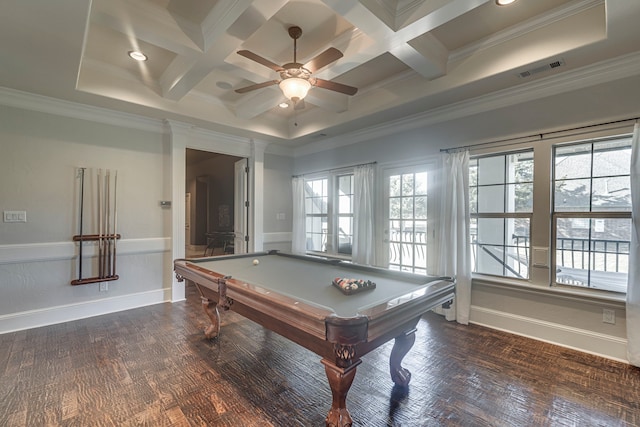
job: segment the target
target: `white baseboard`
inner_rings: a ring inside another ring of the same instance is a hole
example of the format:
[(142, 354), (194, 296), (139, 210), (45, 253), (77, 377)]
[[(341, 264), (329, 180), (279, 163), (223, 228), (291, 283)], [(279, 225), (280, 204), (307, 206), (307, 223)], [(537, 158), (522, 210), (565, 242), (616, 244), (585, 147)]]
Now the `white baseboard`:
[(0, 316), (0, 334), (77, 320), (105, 314), (157, 304), (171, 301), (171, 288), (150, 291), (90, 301), (16, 313)]
[(475, 306), (471, 306), (470, 324), (471, 323), (538, 340), (592, 354), (625, 363), (629, 363), (627, 359), (627, 340), (622, 338), (550, 322)]

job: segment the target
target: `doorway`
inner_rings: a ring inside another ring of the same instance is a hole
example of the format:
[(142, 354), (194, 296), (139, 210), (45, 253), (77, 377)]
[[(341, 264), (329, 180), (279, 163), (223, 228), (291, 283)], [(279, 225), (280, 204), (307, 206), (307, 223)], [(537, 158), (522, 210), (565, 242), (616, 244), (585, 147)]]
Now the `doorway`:
[(186, 148), (185, 201), (185, 223), (190, 225), (185, 228), (185, 255), (190, 258), (197, 257), (229, 254), (242, 252), (242, 248), (236, 248), (237, 243), (246, 239), (247, 228), (242, 224), (237, 224), (237, 206), (246, 206), (246, 200), (236, 200), (247, 196), (247, 192), (245, 187), (242, 192), (237, 190), (236, 164), (241, 161), (246, 163), (246, 159), (235, 156)]

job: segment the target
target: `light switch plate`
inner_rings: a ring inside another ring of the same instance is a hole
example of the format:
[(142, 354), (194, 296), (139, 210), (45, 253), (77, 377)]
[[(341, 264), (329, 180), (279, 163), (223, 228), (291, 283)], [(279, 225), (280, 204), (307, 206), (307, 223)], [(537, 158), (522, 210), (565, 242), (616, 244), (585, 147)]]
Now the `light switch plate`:
[(3, 219), (5, 223), (9, 223), (14, 222), (12, 223), (20, 222), (25, 223), (27, 222), (26, 215), (26, 211), (3, 211)]

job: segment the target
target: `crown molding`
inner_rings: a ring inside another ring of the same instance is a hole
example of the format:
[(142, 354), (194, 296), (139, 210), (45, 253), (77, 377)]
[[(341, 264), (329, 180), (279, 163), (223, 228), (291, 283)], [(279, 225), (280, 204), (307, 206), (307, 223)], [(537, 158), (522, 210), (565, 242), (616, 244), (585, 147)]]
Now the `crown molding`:
[(158, 133), (164, 133), (164, 128), (162, 120), (157, 120), (118, 111), (49, 97), (4, 87), (0, 87), (0, 105), (77, 119), (90, 121), (132, 129)]
[(394, 134), (400, 129), (404, 132), (438, 123), (461, 118), (539, 99), (633, 76), (640, 75), (640, 53), (636, 52), (631, 54), (578, 69), (569, 71), (471, 99), (447, 105), (362, 130), (319, 141), (315, 141), (294, 149), (294, 158), (321, 152)]
[[(168, 123), (182, 126), (189, 134), (192, 142), (196, 141), (215, 141), (226, 148), (231, 154), (244, 156), (250, 154), (251, 139), (201, 128), (187, 123), (171, 120), (152, 119), (114, 110), (67, 101), (8, 88), (0, 87), (0, 105), (76, 119), (84, 120), (131, 129), (163, 134), (172, 132)], [(292, 150), (288, 147), (280, 147), (265, 141), (269, 145), (267, 153), (293, 157)], [(201, 148), (206, 149), (206, 143)], [(238, 148), (239, 145), (246, 148)]]
[(604, 4), (606, 0), (577, 0), (561, 7), (503, 30), (497, 33), (456, 50), (451, 53), (449, 57), (449, 62), (457, 62), (479, 52), (490, 49), (503, 44), (526, 34), (540, 29), (552, 24), (566, 19), (592, 8)]

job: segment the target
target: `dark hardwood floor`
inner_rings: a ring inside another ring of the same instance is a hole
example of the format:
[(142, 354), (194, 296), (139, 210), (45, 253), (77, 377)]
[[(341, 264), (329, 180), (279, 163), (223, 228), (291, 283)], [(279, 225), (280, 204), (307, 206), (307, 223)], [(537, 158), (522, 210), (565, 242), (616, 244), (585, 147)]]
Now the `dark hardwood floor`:
[[(158, 305), (46, 327), (0, 335), (0, 426), (290, 426), (322, 426), (332, 399), (323, 367), (316, 355), (229, 311), (223, 314), (223, 330), (220, 339), (208, 342), (200, 332), (206, 321), (193, 286), (187, 286), (187, 302)], [(464, 328), (430, 313), (420, 321), (416, 343), (403, 362), (413, 373), (408, 392), (394, 388), (387, 371), (391, 342), (363, 358), (348, 397), (348, 405), (356, 426), (640, 426), (640, 369), (598, 357), (472, 325)]]

